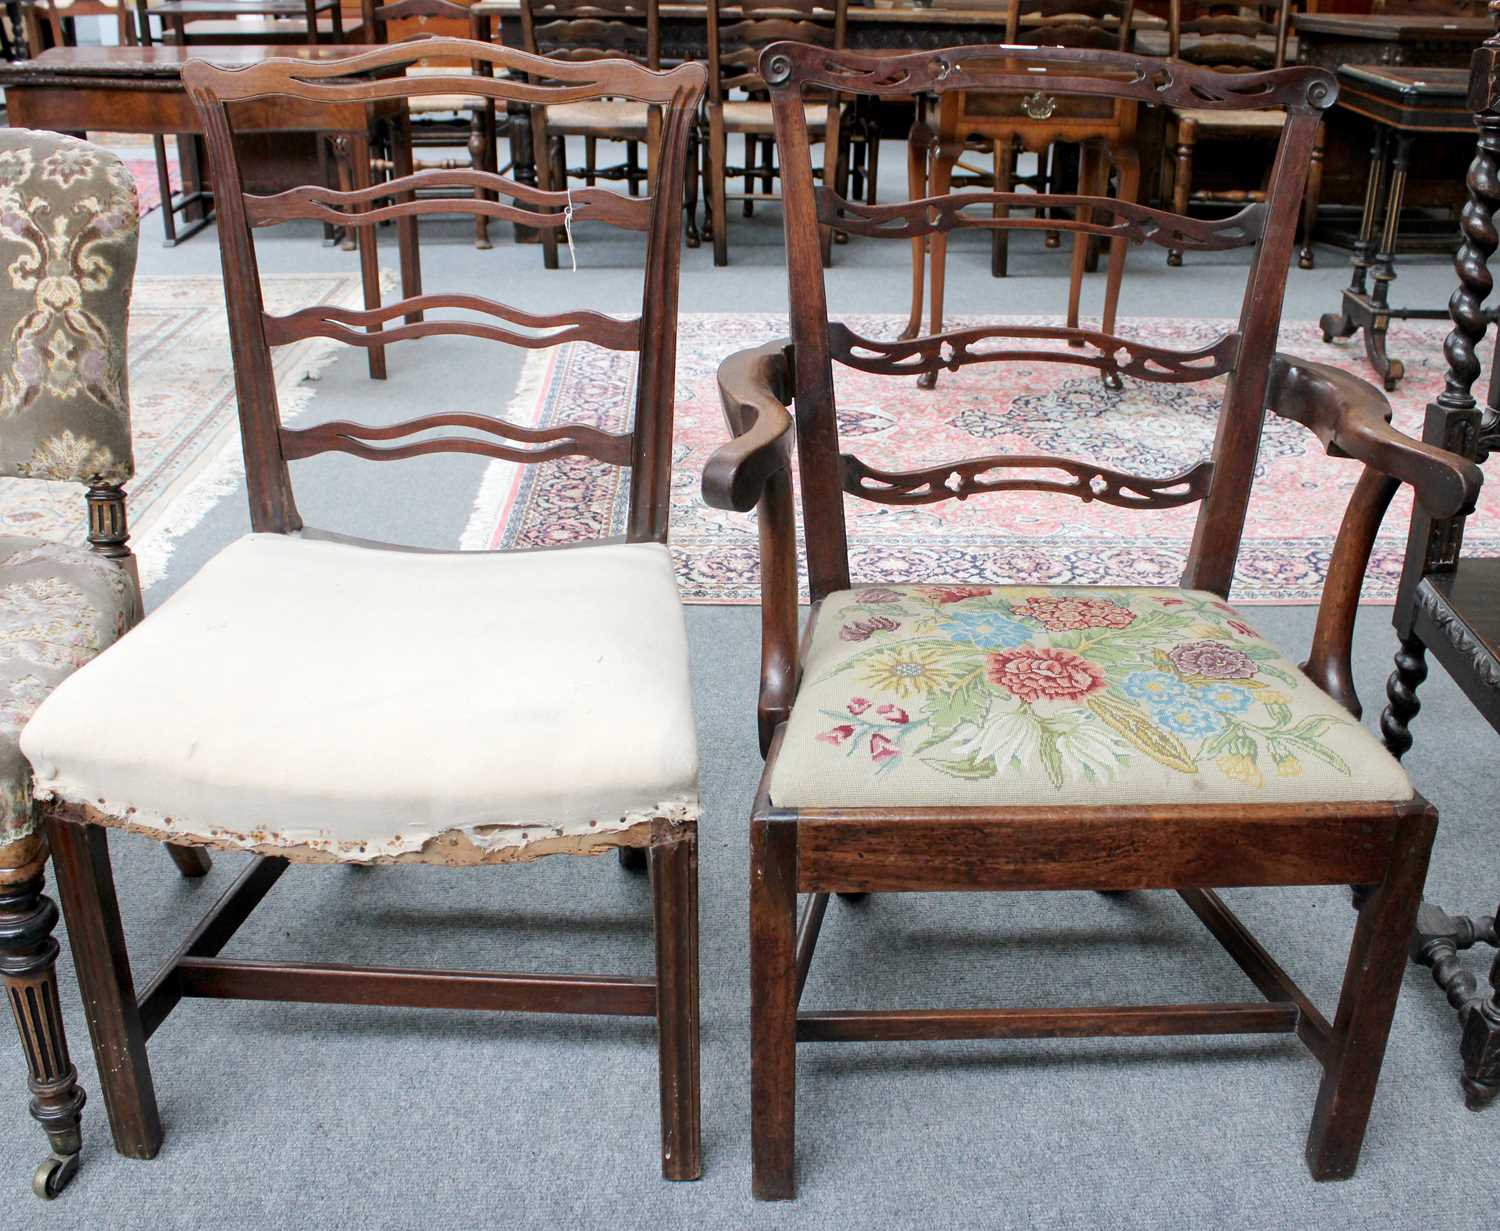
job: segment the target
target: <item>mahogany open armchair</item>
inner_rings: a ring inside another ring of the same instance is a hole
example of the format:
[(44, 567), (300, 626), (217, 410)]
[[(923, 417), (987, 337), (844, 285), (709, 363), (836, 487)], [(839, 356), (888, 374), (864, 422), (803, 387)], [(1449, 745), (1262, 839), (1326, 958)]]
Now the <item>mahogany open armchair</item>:
[[(75, 483), (87, 486), (87, 545), (16, 535), (0, 536), (0, 972), (27, 1063), (32, 1114), (47, 1133), (53, 1152), (36, 1171), (33, 1188), (42, 1197), (56, 1197), (77, 1171), (84, 1097), (70, 1059), (54, 972), (56, 907), (43, 893), (48, 846), (33, 803), (31, 770), (19, 747), (20, 730), (54, 687), (121, 637), (141, 616), (141, 599), (127, 533), (123, 485), (134, 472), (125, 342), (139, 235), (136, 190), (129, 171), (114, 154), (71, 136), (4, 128), (0, 133), (0, 256), (8, 270), (0, 291), (0, 470), (7, 478)], [(205, 853), (175, 846), (171, 851), (185, 875), (200, 876), (209, 869)]]
[[(184, 996), (654, 1017), (659, 1046), (662, 1173), (678, 1181), (699, 1176), (697, 964), (697, 764), (683, 622), (666, 540), (684, 148), (705, 81), (701, 65), (658, 74), (620, 61), (566, 66), (481, 42), (435, 39), (384, 47), (336, 63), (272, 59), (240, 71), (192, 61), (183, 76), (201, 117), (213, 165), (252, 532), (224, 549), (115, 647), (74, 675), (39, 710), (23, 738), (35, 772), (116, 1149), (131, 1157), (154, 1157), (163, 1137), (145, 1044)], [(629, 848), (649, 862), (655, 930), (655, 976), (458, 971), (221, 959), (222, 948), (292, 863), (502, 865), (554, 854), (594, 855)], [(633, 199), (600, 187), (550, 193), (483, 170), (427, 170), (350, 192), (310, 184), (267, 197), (244, 192), (233, 125), (269, 96), (282, 108), (460, 93), (543, 104), (622, 95), (662, 108), (665, 161), (653, 197)], [(582, 308), (541, 315), (473, 294), (430, 292), (364, 311), (321, 305), (274, 316), (262, 302), (252, 228), (298, 218), (373, 229), (389, 218), (404, 226), (423, 213), (474, 214), (555, 230), (572, 214), (643, 234), (642, 313), (628, 319)], [(561, 459), (630, 468), (626, 541), (577, 543), (547, 550), (467, 553), (405, 549), (305, 528), (294, 497), (290, 463), (332, 452), (383, 462), (449, 451), (538, 465)], [(363, 347), (404, 344), (440, 334), (537, 350), (572, 340), (638, 354), (631, 429), (618, 432), (579, 422), (534, 430), (485, 413), (429, 406), (403, 423), (282, 425), (272, 377), (272, 347), (316, 335)], [(138, 996), (132, 979), (105, 839), (112, 828), (194, 846), (252, 852), (256, 858)], [(482, 61), (497, 75), (399, 75), (428, 56), (442, 63)], [(617, 722), (619, 697), (629, 697), (631, 722)], [(474, 196), (417, 196), (462, 187)]]
[[(1470, 508), (1481, 478), (1474, 465), (1393, 431), (1385, 397), (1360, 379), (1274, 351), (1308, 151), (1336, 88), (1330, 73), (1311, 68), (1235, 77), (1117, 52), (978, 46), (884, 58), (777, 44), (763, 54), (783, 163), (792, 338), (729, 357), (719, 375), (732, 440), (708, 461), (702, 491), (712, 506), (759, 513), (764, 638), (757, 714), (766, 766), (750, 817), (750, 895), (753, 1193), (766, 1200), (794, 1195), (796, 1046), (818, 1042), (1295, 1032), (1324, 1068), (1305, 1156), (1319, 1180), (1353, 1174), (1372, 1102), (1437, 818), (1395, 762), (1359, 723), (1349, 655), (1361, 580), (1384, 508), (1403, 481), (1427, 510)], [(1181, 353), (1093, 332), (1006, 323), (909, 340), (874, 340), (828, 318), (818, 239), (819, 224), (903, 240), (955, 225), (959, 207), (981, 209), (986, 225), (1024, 225), (990, 211), (1024, 202), (1001, 193), (856, 206), (813, 182), (800, 92), (834, 86), (847, 95), (1018, 88), (1211, 107), (1279, 106), (1288, 113), (1267, 200), (1220, 224), (1194, 222), (1125, 201), (1056, 198), (1060, 229), (1152, 243), (1255, 246), (1240, 323), (1209, 348)], [(1265, 1003), (1134, 1004), (1063, 1009), (993, 1008), (798, 1011), (830, 893), (1175, 889), (1265, 997)], [(1228, 378), (1211, 456), (1182, 473), (1153, 479), (1066, 457), (996, 455), (897, 473), (874, 470), (839, 445), (834, 364), (896, 377), (981, 363), (1074, 364), (1149, 383)], [(1200, 503), (1181, 588), (861, 584), (850, 573), (843, 506), (848, 497), (901, 506), (1005, 492), (1052, 492), (1137, 510)], [(1332, 558), (1310, 657), (1301, 669), (1266, 641), (1227, 601), (1265, 412), (1306, 425), (1333, 456), (1363, 464)], [(1338, 1010), (1326, 1018), (1218, 897), (1221, 886), (1364, 885)], [(799, 631), (791, 462), (795, 439), (812, 613)]]

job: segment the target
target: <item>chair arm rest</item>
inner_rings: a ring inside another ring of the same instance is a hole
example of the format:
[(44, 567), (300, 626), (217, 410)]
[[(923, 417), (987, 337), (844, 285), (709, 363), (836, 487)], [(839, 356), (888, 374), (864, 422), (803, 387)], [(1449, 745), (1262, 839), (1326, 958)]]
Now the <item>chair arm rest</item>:
[(789, 468), (792, 420), (787, 408), (792, 398), (793, 385), (787, 344), (784, 340), (730, 354), (718, 368), (718, 382), (726, 420), (734, 439), (714, 452), (705, 464), (702, 482), (703, 499), (712, 507), (739, 512), (754, 510), (770, 477)]
[(1274, 356), (1267, 392), (1267, 410), (1308, 427), (1323, 443), (1328, 455), (1359, 460), (1374, 470), (1410, 485), (1423, 509), (1434, 518), (1445, 519), (1472, 512), (1483, 478), (1481, 468), (1460, 456), (1416, 440), (1390, 426), (1391, 410), (1387, 397), (1367, 381), (1335, 368), (1278, 353)]

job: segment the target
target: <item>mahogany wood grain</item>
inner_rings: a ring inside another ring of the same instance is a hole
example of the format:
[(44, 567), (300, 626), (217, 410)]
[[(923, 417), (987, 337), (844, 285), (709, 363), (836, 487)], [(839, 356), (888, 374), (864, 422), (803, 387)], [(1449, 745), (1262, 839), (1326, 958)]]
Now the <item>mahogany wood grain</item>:
[(1107, 1008), (924, 1010), (884, 1011), (848, 1010), (799, 1013), (797, 1021), (797, 1042), (869, 1042), (1111, 1037), (1152, 1037), (1196, 1034), (1289, 1033), (1295, 1030), (1299, 1012), (1293, 1004), (1203, 1004), (1112, 1006)]
[(647, 977), (538, 974), (417, 969), (300, 962), (269, 962), (186, 956), (174, 965), (181, 996), (329, 1004), (371, 1005), (543, 1013), (576, 1013), (623, 1016), (656, 1016), (656, 981)]

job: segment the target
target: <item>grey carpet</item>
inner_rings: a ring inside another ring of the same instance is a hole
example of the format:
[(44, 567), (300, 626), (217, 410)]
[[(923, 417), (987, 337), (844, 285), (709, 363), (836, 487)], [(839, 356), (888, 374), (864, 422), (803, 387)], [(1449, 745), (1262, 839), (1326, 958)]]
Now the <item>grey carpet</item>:
[[(1278, 1038), (804, 1047), (800, 1057), (799, 1202), (758, 1208), (749, 1200), (745, 817), (758, 769), (753, 722), (758, 623), (753, 608), (689, 609), (703, 773), (702, 952), (705, 1179), (674, 1187), (658, 1179), (654, 1038), (649, 1022), (185, 1001), (150, 1044), (167, 1137), (155, 1162), (128, 1161), (113, 1154), (66, 955), (63, 1003), (89, 1102), (82, 1175), (60, 1201), (43, 1207), (24, 1192), (43, 1140), (26, 1115), (15, 1040), (0, 1029), (0, 1226), (135, 1228), (814, 1227), (1479, 1227), (1493, 1221), (1495, 1117), (1465, 1112), (1457, 1086), (1455, 1022), (1424, 971), (1409, 971), (1359, 1177), (1338, 1186), (1311, 1183), (1301, 1153), (1319, 1070), (1296, 1043)], [(811, 1005), (1054, 1004), (1253, 997), (1253, 989), (1172, 894), (891, 896), (831, 908), (805, 1001)], [(551, 859), (533, 867), (474, 871), (293, 868), (230, 947), (231, 955), (459, 966), (649, 971), (649, 905), (644, 881), (605, 861)], [(1411, 771), (1444, 814), (1430, 888), (1444, 904), (1487, 910), (1496, 892), (1486, 771), (1495, 740), (1445, 677), (1427, 683)], [(465, 523), (481, 465), (465, 458), (379, 467), (338, 459), (303, 463), (296, 477), (308, 522), (405, 541), (450, 546)], [(580, 273), (543, 273), (536, 247), (472, 251), (460, 226), (430, 226), (423, 249), (428, 286), (485, 290), (541, 308), (590, 295), (605, 309), (633, 309), (636, 250), (579, 227)], [(417, 407), (504, 406), (517, 365), (492, 347), (462, 342), (393, 350), (389, 385), (368, 384), (359, 354), (342, 358), (322, 376), (319, 415), (403, 416)], [(243, 865), (223, 855), (205, 882), (183, 882), (154, 843), (118, 836), (112, 843), (137, 978), (149, 973)], [(1342, 891), (1235, 892), (1233, 903), (1325, 1008), (1332, 1006), (1353, 918)], [(762, 208), (753, 220), (733, 219), (730, 269), (712, 270), (708, 248), (684, 254), (684, 311), (781, 311), (786, 303), (777, 210)], [(952, 258), (952, 311), (1057, 312), (1065, 290), (1065, 257), (1018, 238), (1008, 281), (992, 282), (981, 243), (963, 235)], [(1233, 315), (1244, 263), (1194, 254), (1174, 272), (1153, 249), (1132, 257), (1124, 313)], [(904, 251), (868, 242), (839, 249), (829, 284), (833, 310), (903, 311), (907, 297)], [(243, 498), (232, 495), (181, 543), (155, 604), (246, 526)], [(1388, 609), (1367, 608), (1360, 619), (1357, 682), (1376, 713), (1393, 646)], [(1320, 270), (1292, 273), (1287, 318), (1304, 321), (1335, 306), (1346, 268), (1340, 254), (1322, 249)], [(354, 259), (302, 234), (258, 241), (266, 270), (354, 269)], [(216, 272), (212, 233), (166, 252), (147, 218), (142, 273)], [(1445, 261), (1403, 265), (1398, 300), (1441, 303), (1453, 278)], [(1304, 651), (1312, 623), (1307, 609), (1256, 608), (1251, 618), (1291, 653)]]

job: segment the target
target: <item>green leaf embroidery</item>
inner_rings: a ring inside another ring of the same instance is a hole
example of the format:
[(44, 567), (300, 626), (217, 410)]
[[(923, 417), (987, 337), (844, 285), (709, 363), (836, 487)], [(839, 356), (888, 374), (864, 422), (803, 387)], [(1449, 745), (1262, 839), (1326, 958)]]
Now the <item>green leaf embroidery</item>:
[(1059, 749), (1057, 737), (1050, 728), (1043, 727), (1040, 735), (1039, 756), (1056, 790), (1062, 787), (1064, 778), (1062, 757)]
[(972, 758), (961, 760), (948, 760), (933, 758), (922, 758), (924, 763), (941, 772), (964, 779), (986, 779), (994, 777), (997, 772), (992, 758), (986, 757), (983, 762), (976, 763)]
[(1196, 773), (1198, 768), (1184, 744), (1176, 736), (1155, 726), (1144, 712), (1134, 706), (1118, 701), (1111, 697), (1096, 694), (1089, 697), (1086, 704), (1103, 721), (1133, 745), (1164, 766), (1185, 773)]

